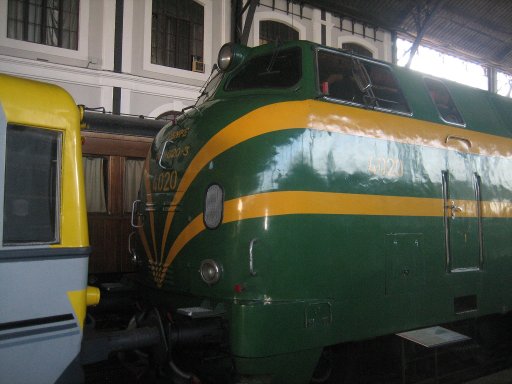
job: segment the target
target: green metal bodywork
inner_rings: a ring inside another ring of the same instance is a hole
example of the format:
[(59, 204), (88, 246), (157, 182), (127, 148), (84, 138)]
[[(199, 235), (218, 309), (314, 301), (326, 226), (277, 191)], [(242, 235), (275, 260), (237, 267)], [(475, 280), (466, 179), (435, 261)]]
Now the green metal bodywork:
[[(441, 214), (429, 216), (370, 214), (290, 214), (270, 215), (226, 222), (213, 230), (205, 229), (190, 238), (176, 255), (159, 284), (149, 270), (144, 279), (155, 305), (174, 309), (201, 305), (213, 309), (222, 307), (229, 327), (230, 350), (239, 375), (257, 377), (276, 383), (308, 382), (323, 348), (337, 343), (360, 340), (421, 327), (509, 311), (512, 306), (512, 284), (508, 281), (512, 267), (512, 241), (510, 217), (482, 217), (480, 227), (476, 217), (447, 218)], [(446, 128), (425, 88), (421, 74), (390, 66), (412, 111), (411, 115), (394, 114), (361, 106), (339, 105), (323, 98), (318, 85), (315, 54), (319, 46), (306, 42), (296, 42), (280, 47), (299, 46), (302, 53), (302, 78), (298, 84), (288, 89), (254, 89), (243, 91), (225, 91), (224, 86), (238, 69), (224, 74), (219, 86), (206, 100), (160, 132), (152, 146), (148, 167), (148, 183), (142, 182), (141, 197), (151, 196), (151, 210), (154, 215), (153, 228), (146, 211), (144, 233), (148, 239), (155, 238), (156, 259), (161, 265), (171, 246), (186, 227), (203, 212), (205, 191), (211, 183), (218, 183), (224, 189), (224, 201), (266, 193), (293, 191), (321, 192), (359, 196), (362, 202), (384, 196), (417, 198), (422, 201), (438, 201), (443, 212), (443, 170), (450, 175), (449, 199), (475, 200), (475, 172), (480, 178), (482, 201), (504, 203), (512, 202), (512, 153), (482, 154), (425, 145), (419, 132), (417, 143), (388, 140), (367, 134), (386, 124), (391, 114), (397, 125), (413, 125), (420, 121), (430, 130)], [(366, 125), (357, 127), (364, 134), (349, 134), (298, 126), (258, 135), (214, 154), (196, 174), (177, 205), (172, 206), (175, 191), (154, 190), (163, 171), (176, 171), (175, 189), (179, 189), (181, 179), (197, 154), (216, 134), (245, 116), (266, 106), (312, 100), (310, 114), (314, 116), (316, 106), (329, 105), (330, 111), (340, 111), (349, 120), (351, 111), (365, 116)], [(465, 129), (491, 135), (491, 143), (508, 142), (512, 135), (512, 110), (510, 101), (483, 91), (445, 82), (466, 124)], [(371, 158), (398, 159), (403, 169), (400, 178), (369, 172)], [(219, 283), (207, 285), (201, 279), (198, 269), (203, 259), (213, 259), (223, 267)], [(166, 142), (174, 133), (186, 129), (187, 135), (175, 138), (165, 149), (188, 147), (186, 156), (177, 156), (167, 168), (158, 165)], [(169, 209), (175, 211), (163, 251), (161, 241)], [(455, 301), (474, 296), (477, 305), (457, 311)], [(249, 50), (249, 56), (272, 52), (276, 47), (264, 46)], [(252, 252), (255, 275), (249, 272), (249, 246), (254, 239)], [(447, 266), (447, 225), (449, 225), (451, 265)]]

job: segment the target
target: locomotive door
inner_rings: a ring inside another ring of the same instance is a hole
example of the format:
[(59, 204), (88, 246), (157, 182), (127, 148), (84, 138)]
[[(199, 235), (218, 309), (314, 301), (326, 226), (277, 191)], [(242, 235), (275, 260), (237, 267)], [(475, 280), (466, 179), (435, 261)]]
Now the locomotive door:
[(481, 200), (481, 178), (473, 169), (469, 156), (456, 152), (452, 152), (448, 155), (449, 159), (449, 169), (442, 172), (444, 212), (446, 267), (447, 272), (462, 272), (480, 270), (483, 264), (482, 241)]

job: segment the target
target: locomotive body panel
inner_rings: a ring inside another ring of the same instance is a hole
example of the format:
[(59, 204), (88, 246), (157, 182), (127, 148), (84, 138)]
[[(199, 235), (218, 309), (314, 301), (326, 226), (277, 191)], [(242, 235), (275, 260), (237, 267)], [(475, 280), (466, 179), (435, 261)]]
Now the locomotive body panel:
[[(317, 75), (313, 63), (306, 64), (309, 46), (304, 45), (301, 82), (288, 89), (229, 92), (230, 77), (223, 81), (214, 97), (192, 110), (157, 136), (147, 161), (141, 196), (147, 198), (144, 225), (139, 231), (143, 248), (148, 258), (147, 277), (156, 306), (171, 308), (199, 306), (221, 311), (229, 326), (230, 349), (240, 375), (271, 375), (273, 382), (302, 382), (311, 373), (323, 347), (343, 342), (361, 340), (405, 330), (508, 311), (512, 304), (512, 293), (505, 283), (512, 266), (510, 257), (510, 221), (512, 213), (511, 141), (509, 129), (498, 116), (484, 129), (477, 129), (480, 120), (469, 118), (463, 123), (445, 124), (424, 90), (422, 96), (413, 96), (422, 80), (405, 72), (396, 74), (412, 112), (395, 112), (335, 101), (310, 87)], [(206, 227), (216, 209), (208, 198), (211, 184), (222, 189), (221, 225)], [(299, 364), (305, 372), (289, 372), (276, 368), (280, 364)], [(210, 273), (217, 279), (209, 284), (204, 278)], [(471, 103), (487, 98), (479, 93)]]

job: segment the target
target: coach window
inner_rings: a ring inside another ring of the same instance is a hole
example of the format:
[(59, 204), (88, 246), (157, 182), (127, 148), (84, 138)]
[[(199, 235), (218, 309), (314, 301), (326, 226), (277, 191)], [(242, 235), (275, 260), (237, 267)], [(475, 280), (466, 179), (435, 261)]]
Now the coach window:
[(152, 7), (151, 57), (151, 63), (175, 68), (199, 72), (204, 72), (203, 58), (204, 54), (204, 7), (200, 4), (192, 0), (152, 0)]
[(319, 88), (322, 94), (329, 100), (363, 105), (367, 107), (402, 113), (411, 113), (399, 86), (389, 67), (352, 56), (329, 51), (319, 50), (317, 59), (318, 63)]
[(282, 43), (287, 41), (298, 40), (299, 38), (299, 32), (293, 28), (283, 23), (269, 20), (260, 21), (259, 28), (259, 33), (260, 45), (271, 43)]
[(448, 90), (444, 84), (440, 81), (435, 79), (425, 78), (424, 81), (431, 98), (437, 109), (440, 116), (445, 122), (463, 125), (464, 121), (461, 116)]
[(61, 138), (61, 133), (47, 130), (17, 125), (8, 125), (6, 139), (4, 209), (3, 243), (7, 245), (58, 243), (59, 239), (59, 227), (58, 223), (59, 213), (59, 193)]
[(79, 12), (79, 0), (8, 0), (7, 37), (10, 38), (40, 44), (75, 50), (78, 50)]
[(108, 173), (108, 161), (102, 157), (91, 157), (83, 157), (84, 176), (86, 193), (86, 201), (87, 211), (91, 213), (107, 213), (106, 194), (106, 185), (108, 185), (107, 179)]
[(138, 192), (140, 187), (144, 166), (145, 161), (143, 159), (127, 158), (125, 161), (125, 169), (123, 183), (123, 212), (131, 212), (133, 203), (137, 198)]

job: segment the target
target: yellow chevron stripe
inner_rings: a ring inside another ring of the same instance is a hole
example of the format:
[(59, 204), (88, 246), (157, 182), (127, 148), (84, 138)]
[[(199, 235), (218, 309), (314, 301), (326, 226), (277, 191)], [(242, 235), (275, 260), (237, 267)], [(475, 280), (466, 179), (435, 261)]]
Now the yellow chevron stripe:
[[(401, 216), (406, 217), (444, 217), (444, 199), (356, 194), (299, 191), (288, 191), (286, 192), (272, 192), (246, 196), (231, 200), (225, 202), (223, 223), (226, 223), (255, 218), (300, 214), (341, 215)], [(173, 244), (164, 265), (166, 271), (176, 256), (189, 241), (205, 229), (203, 222), (203, 215), (200, 214), (181, 232)], [(505, 218), (512, 218), (512, 202), (495, 202), (482, 202), (482, 217)], [(463, 210), (456, 213), (456, 217), (477, 217), (477, 201), (465, 200), (454, 200), (454, 204)]]
[[(220, 131), (198, 151), (183, 176), (170, 206), (177, 206), (180, 202), (191, 184), (200, 171), (217, 156), (229, 149), (247, 140), (267, 133), (296, 128), (305, 128), (384, 140), (395, 142), (489, 156), (512, 157), (512, 139), (477, 132), (455, 127), (447, 126), (396, 115), (312, 100), (279, 103), (268, 105), (251, 112), (230, 124)], [(161, 258), (163, 259), (166, 242), (174, 215), (174, 211), (169, 211), (166, 218), (162, 238)], [(175, 256), (176, 245), (173, 245), (166, 256), (164, 265), (170, 265)], [(447, 140), (451, 136), (467, 140), (453, 139)]]
[[(154, 223), (154, 216), (153, 211), (149, 211), (150, 228), (153, 245), (154, 254), (152, 254), (149, 245), (144, 229), (144, 227), (139, 227), (138, 230), (141, 241), (147, 256), (150, 262), (154, 263), (157, 256), (156, 245), (156, 241)], [(145, 189), (146, 193), (146, 197), (148, 204), (152, 204), (152, 190), (151, 192), (149, 165), (150, 152), (149, 150), (146, 159), (142, 177), (144, 181)]]
[(84, 290), (67, 291), (67, 296), (75, 315), (76, 319), (82, 331), (84, 326), (84, 321), (86, 313), (86, 289), (82, 289)]
[[(293, 128), (302, 128), (308, 126), (308, 115), (298, 111), (293, 112), (295, 108), (308, 108), (308, 104), (303, 105), (302, 103), (291, 102), (293, 103), (272, 104), (259, 109), (250, 113), (235, 121), (219, 132), (201, 148), (189, 165), (182, 178), (170, 206), (177, 206), (186, 192), (188, 188), (199, 172), (212, 160), (217, 156), (236, 145), (255, 137), (271, 132)], [(161, 251), (163, 255), (171, 223), (174, 216), (174, 211), (170, 211), (166, 218), (162, 239), (162, 246)]]

